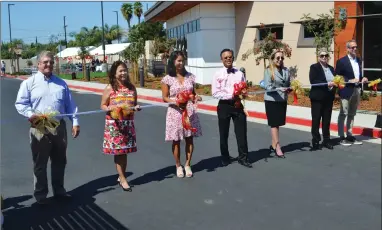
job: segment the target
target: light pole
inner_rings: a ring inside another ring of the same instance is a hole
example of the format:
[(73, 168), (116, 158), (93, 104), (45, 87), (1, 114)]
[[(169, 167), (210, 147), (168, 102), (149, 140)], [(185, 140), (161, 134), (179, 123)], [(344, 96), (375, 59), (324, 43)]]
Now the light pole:
[(63, 17), (64, 21), (64, 29), (65, 41), (65, 45), (67, 48), (67, 38), (66, 29), (67, 25), (66, 24), (66, 19), (65, 21), (66, 17), (66, 16)]
[(106, 61), (105, 48), (105, 38), (104, 23), (103, 8), (103, 1), (101, 1), (101, 7), (102, 23), (102, 42), (103, 56), (103, 60), (105, 65), (106, 63), (106, 72), (108, 68), (107, 68), (108, 66)]
[(118, 35), (118, 45), (120, 42), (120, 31), (118, 19), (118, 11), (112, 11), (115, 12), (117, 17), (117, 21)]
[[(10, 10), (10, 6), (14, 6), (16, 4), (8, 4), (8, 11), (9, 25), (9, 29), (10, 43), (12, 47), (12, 43), (11, 28), (11, 23)], [(14, 50), (11, 46), (11, 73), (13, 73), (14, 67), (14, 61), (13, 63), (14, 55)]]

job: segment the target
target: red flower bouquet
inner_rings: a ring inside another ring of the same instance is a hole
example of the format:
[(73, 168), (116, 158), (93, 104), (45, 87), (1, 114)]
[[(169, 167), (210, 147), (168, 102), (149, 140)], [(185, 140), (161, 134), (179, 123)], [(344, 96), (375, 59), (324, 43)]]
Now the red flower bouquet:
[(196, 132), (197, 130), (197, 129), (192, 127), (191, 122), (190, 122), (186, 106), (187, 106), (188, 101), (194, 101), (195, 99), (195, 95), (191, 92), (193, 91), (183, 91), (176, 96), (176, 100), (177, 106), (178, 104), (182, 111), (182, 122), (183, 128), (187, 130), (191, 130), (192, 132)]
[(233, 96), (235, 100), (235, 106), (236, 108), (240, 108), (241, 102), (241, 100), (243, 100), (248, 96), (248, 92), (247, 90), (248, 88), (246, 82), (242, 82), (234, 84), (234, 89)]

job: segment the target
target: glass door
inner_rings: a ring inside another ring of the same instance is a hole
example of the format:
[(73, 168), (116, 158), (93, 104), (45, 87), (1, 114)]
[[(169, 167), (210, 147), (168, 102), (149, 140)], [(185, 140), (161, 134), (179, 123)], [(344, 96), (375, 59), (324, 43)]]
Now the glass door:
[[(374, 80), (378, 78), (382, 78), (382, 28), (382, 2), (373, 1), (375, 2), (363, 2), (363, 15), (366, 15), (363, 19), (363, 69), (363, 76), (367, 77), (370, 80)], [(378, 90), (381, 91), (382, 86), (379, 86)]]

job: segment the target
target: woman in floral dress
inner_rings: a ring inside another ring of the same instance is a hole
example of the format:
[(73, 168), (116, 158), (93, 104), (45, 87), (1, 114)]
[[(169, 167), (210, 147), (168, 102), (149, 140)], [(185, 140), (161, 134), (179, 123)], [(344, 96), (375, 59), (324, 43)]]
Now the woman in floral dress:
[(101, 109), (107, 111), (105, 125), (103, 148), (104, 155), (114, 155), (114, 160), (119, 177), (117, 180), (124, 191), (132, 191), (126, 179), (125, 174), (127, 163), (127, 154), (137, 151), (135, 127), (134, 126), (134, 111), (140, 111), (139, 105), (137, 105), (137, 92), (135, 86), (130, 81), (126, 64), (120, 61), (116, 61), (112, 65), (108, 75), (109, 77), (109, 82), (104, 91), (101, 101)]
[[(194, 101), (189, 101), (185, 104), (179, 104), (176, 99), (177, 95), (182, 92), (187, 90), (192, 92), (195, 95), (194, 84), (195, 86), (195, 76), (187, 71), (184, 66), (184, 62), (185, 58), (183, 53), (179, 51), (175, 51), (170, 56), (167, 69), (168, 69), (168, 74), (162, 80), (162, 95), (164, 102), (171, 103), (168, 108), (166, 118), (166, 122), (165, 141), (172, 141), (172, 147), (173, 153), (176, 163), (176, 172), (178, 177), (184, 177), (183, 167), (180, 162), (180, 141), (185, 139), (186, 145), (185, 152), (186, 150), (186, 160), (184, 169), (186, 173), (186, 177), (192, 177), (192, 173), (190, 164), (194, 147), (193, 142), (193, 137), (197, 137), (202, 135), (201, 125), (196, 111), (195, 103), (202, 100), (200, 96), (196, 96)], [(197, 130), (192, 131), (184, 128), (182, 122), (182, 116), (183, 108), (187, 110), (189, 120), (192, 127)]]

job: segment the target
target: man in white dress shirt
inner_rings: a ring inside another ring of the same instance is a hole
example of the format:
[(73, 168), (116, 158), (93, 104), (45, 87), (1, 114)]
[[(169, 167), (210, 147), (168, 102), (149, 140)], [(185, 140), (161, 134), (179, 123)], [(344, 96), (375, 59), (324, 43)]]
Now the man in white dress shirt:
[[(15, 104), (18, 113), (28, 118), (32, 123), (37, 117), (36, 112), (45, 113), (51, 111), (57, 111), (61, 114), (71, 114), (77, 112), (77, 107), (72, 98), (71, 93), (65, 81), (52, 74), (54, 63), (54, 54), (48, 51), (42, 51), (38, 57), (38, 72), (21, 83)], [(67, 161), (66, 157), (67, 141), (67, 134), (65, 121), (61, 117), (60, 123), (55, 132), (46, 134), (39, 132), (33, 125), (30, 129), (30, 143), (33, 161), (34, 179), (34, 196), (38, 204), (43, 205), (47, 204), (48, 187), (47, 178), (47, 166), (49, 158), (51, 159), (51, 174), (53, 194), (56, 199), (67, 200), (71, 198), (64, 188), (64, 174)], [(77, 116), (75, 114), (68, 117), (73, 122), (72, 135), (75, 139), (79, 135), (80, 129)]]
[(221, 59), (224, 66), (219, 70), (215, 74), (212, 81), (212, 95), (214, 98), (219, 99), (217, 110), (220, 140), (221, 160), (223, 167), (228, 165), (235, 159), (230, 156), (228, 149), (228, 143), (229, 131), (231, 119), (233, 120), (239, 155), (238, 159), (238, 163), (246, 167), (251, 168), (252, 166), (248, 159), (247, 127), (247, 118), (242, 104), (240, 103), (238, 107), (234, 106), (238, 99), (233, 95), (234, 91), (234, 84), (246, 81), (244, 74), (237, 69), (233, 67), (234, 55), (233, 51), (230, 49), (223, 49), (220, 54)]
[[(342, 75), (346, 82), (351, 82), (356, 84), (347, 84), (343, 89), (339, 90), (339, 94), (341, 98), (341, 102), (340, 111), (338, 119), (338, 134), (340, 137), (340, 144), (344, 146), (349, 146), (353, 144), (359, 145), (363, 143), (356, 139), (352, 134), (352, 130), (354, 122), (354, 118), (356, 114), (358, 106), (360, 102), (360, 90), (361, 84), (367, 82), (368, 78), (362, 77), (362, 68), (361, 59), (356, 56), (357, 48), (357, 44), (355, 40), (351, 40), (346, 43), (347, 55), (339, 59), (336, 64), (336, 70), (335, 68), (336, 75)], [(346, 125), (347, 129), (345, 138), (344, 126), (346, 117), (347, 118)]]

